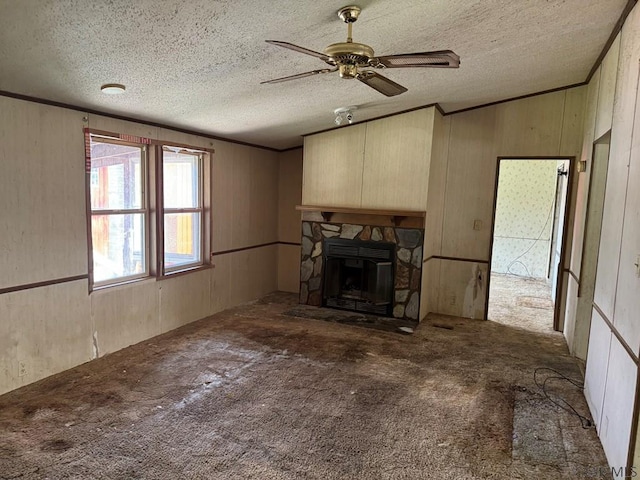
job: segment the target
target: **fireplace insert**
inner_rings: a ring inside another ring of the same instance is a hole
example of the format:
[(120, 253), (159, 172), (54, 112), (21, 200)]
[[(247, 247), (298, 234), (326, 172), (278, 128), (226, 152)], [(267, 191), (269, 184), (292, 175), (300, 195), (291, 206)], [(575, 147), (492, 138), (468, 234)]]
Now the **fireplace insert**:
[(392, 316), (396, 246), (392, 243), (352, 240), (346, 239), (325, 239), (323, 247), (324, 264), (323, 275), (323, 305), (330, 307), (369, 313), (386, 316)]

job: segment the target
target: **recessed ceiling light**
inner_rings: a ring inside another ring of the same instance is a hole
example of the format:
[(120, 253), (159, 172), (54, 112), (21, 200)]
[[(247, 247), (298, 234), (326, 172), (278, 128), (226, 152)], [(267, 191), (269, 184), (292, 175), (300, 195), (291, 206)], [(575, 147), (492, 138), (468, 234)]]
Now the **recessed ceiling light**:
[(101, 86), (101, 91), (106, 94), (115, 95), (124, 93), (126, 89), (124, 85), (120, 84), (110, 83), (112, 84), (105, 84)]

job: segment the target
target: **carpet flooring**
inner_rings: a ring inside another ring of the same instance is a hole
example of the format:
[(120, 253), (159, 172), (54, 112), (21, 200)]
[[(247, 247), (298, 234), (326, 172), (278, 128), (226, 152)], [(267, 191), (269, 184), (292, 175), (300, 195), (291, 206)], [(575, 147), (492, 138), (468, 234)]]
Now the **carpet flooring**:
[[(534, 368), (552, 368), (575, 378), (581, 375), (576, 363), (568, 354), (562, 335), (555, 332), (535, 332), (495, 322), (433, 316), (420, 324), (412, 336), (284, 315), (295, 306), (297, 296), (279, 293), (215, 315), (15, 391), (0, 397), (0, 479), (407, 479), (593, 479), (593, 472), (607, 465), (594, 429), (583, 429), (576, 417), (554, 406), (533, 382)], [(588, 411), (580, 390), (565, 381), (550, 382), (550, 394), (563, 396), (585, 415)]]

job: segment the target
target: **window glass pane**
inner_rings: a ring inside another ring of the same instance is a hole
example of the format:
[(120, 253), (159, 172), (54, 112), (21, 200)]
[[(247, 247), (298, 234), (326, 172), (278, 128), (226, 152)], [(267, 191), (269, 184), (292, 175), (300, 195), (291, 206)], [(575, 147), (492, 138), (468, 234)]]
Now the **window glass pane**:
[(177, 213), (165, 214), (164, 219), (164, 262), (166, 270), (189, 265), (202, 263), (201, 258), (201, 212), (194, 213)]
[(199, 181), (199, 154), (177, 153), (165, 149), (163, 152), (163, 170), (164, 208), (195, 208), (200, 206)]
[(91, 219), (92, 223), (92, 233), (94, 280), (97, 282), (146, 273), (145, 254), (145, 243), (144, 214), (116, 214), (114, 215), (93, 215)]
[(141, 165), (142, 151), (140, 147), (99, 142), (91, 140), (91, 179), (90, 183), (91, 195), (91, 209), (137, 209), (142, 208), (142, 188), (143, 182)]

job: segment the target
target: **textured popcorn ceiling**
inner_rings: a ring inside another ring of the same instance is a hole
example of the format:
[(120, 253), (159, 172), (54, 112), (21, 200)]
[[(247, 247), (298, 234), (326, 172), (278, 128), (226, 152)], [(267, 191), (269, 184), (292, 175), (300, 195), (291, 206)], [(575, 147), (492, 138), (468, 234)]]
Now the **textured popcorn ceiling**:
[[(270, 85), (260, 85), (260, 81), (325, 67), (320, 60), (264, 43), (266, 39), (282, 40), (320, 51), (329, 44), (346, 39), (346, 27), (335, 14), (348, 0), (247, 1), (186, 0), (180, 1), (138, 0), (0, 0), (0, 90), (17, 93), (157, 122), (277, 148), (285, 148), (302, 144), (300, 135), (332, 127), (334, 109), (348, 105), (358, 105), (357, 121), (436, 102), (449, 111), (584, 81), (626, 4), (626, 0), (361, 0), (362, 15), (354, 27), (354, 40), (371, 45), (379, 55), (447, 49), (452, 49), (461, 56), (461, 69), (391, 69), (384, 74), (407, 87), (409, 92), (389, 99), (357, 81), (340, 79), (336, 73)], [(100, 93), (101, 83), (125, 83), (127, 94), (114, 97)]]

